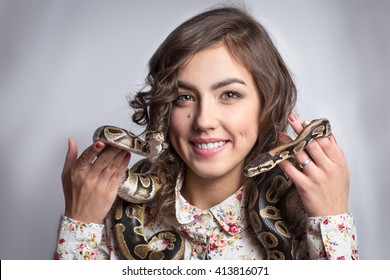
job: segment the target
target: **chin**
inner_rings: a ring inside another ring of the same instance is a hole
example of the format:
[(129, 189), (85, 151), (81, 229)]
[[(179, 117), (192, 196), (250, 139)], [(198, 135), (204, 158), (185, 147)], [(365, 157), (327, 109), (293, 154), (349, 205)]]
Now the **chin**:
[(208, 179), (211, 180), (216, 179), (221, 177), (226, 174), (222, 172), (210, 172), (204, 171), (206, 172), (194, 172), (196, 175), (204, 179)]
[(203, 164), (200, 166), (187, 166), (187, 168), (191, 169), (192, 172), (198, 176), (205, 179), (217, 179), (225, 176), (231, 173), (233, 169), (233, 167), (229, 168), (225, 166), (221, 166), (213, 165), (211, 166), (207, 164)]

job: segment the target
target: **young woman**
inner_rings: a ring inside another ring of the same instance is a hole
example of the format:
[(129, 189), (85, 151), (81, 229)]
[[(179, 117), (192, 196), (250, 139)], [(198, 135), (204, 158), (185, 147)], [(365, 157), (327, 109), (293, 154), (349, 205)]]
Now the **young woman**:
[[(162, 185), (156, 199), (148, 204), (145, 211), (145, 233), (146, 239), (163, 230), (172, 230), (179, 233), (184, 242), (184, 259), (266, 259), (265, 249), (256, 237), (249, 221), (247, 210), (250, 190), (262, 182), (257, 178), (244, 178), (243, 170), (247, 163), (258, 155), (292, 139), (285, 133), (288, 123), (298, 134), (305, 126), (292, 112), (296, 98), (296, 89), (287, 68), (264, 28), (247, 13), (239, 9), (227, 7), (210, 10), (196, 16), (176, 28), (161, 45), (150, 60), (147, 81), (148, 91), (139, 91), (130, 104), (135, 110), (133, 121), (146, 127), (145, 132), (164, 132), (168, 147), (159, 157), (154, 166)], [(313, 140), (306, 149), (294, 155), (297, 165), (285, 160), (278, 165), (296, 186), (305, 215), (295, 216), (295, 227), (291, 229), (295, 244), (294, 259), (358, 259), (356, 231), (352, 214), (348, 213), (349, 171), (344, 155), (334, 136)], [(118, 241), (112, 231), (113, 221), (111, 209), (117, 195), (119, 185), (129, 162), (130, 154), (96, 141), (77, 158), (77, 144), (70, 139), (62, 177), (66, 208), (61, 220), (55, 259), (113, 259), (124, 258), (118, 247)], [(153, 247), (164, 247), (163, 241), (155, 241)]]

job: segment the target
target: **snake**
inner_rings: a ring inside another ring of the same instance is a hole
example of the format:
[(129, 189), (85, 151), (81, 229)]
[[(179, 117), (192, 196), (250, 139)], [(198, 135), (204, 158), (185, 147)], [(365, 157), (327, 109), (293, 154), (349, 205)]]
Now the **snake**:
[[(105, 125), (97, 128), (93, 136), (93, 141), (101, 141), (107, 144), (145, 157), (131, 168), (127, 169), (119, 187), (117, 199), (114, 208), (114, 233), (120, 250), (126, 259), (137, 260), (175, 260), (184, 258), (184, 240), (180, 234), (173, 230), (158, 232), (149, 238), (145, 236), (144, 228), (146, 204), (152, 201), (160, 188), (161, 184), (156, 172), (153, 162), (165, 148), (164, 134), (160, 132), (148, 133), (144, 140), (127, 130), (116, 126)], [(251, 189), (247, 209), (249, 216), (250, 223), (259, 241), (266, 251), (267, 259), (283, 260), (296, 258), (296, 243), (292, 236), (283, 213), (283, 199), (292, 188), (293, 184), (278, 165), (281, 161), (290, 159), (297, 153), (305, 149), (312, 140), (321, 137), (329, 137), (332, 133), (329, 121), (325, 118), (312, 120), (298, 135), (294, 141), (277, 147), (265, 153), (260, 154), (247, 164), (243, 171), (244, 176), (249, 177), (259, 176), (261, 184)], [(154, 245), (161, 240), (166, 245), (164, 249), (159, 249)]]

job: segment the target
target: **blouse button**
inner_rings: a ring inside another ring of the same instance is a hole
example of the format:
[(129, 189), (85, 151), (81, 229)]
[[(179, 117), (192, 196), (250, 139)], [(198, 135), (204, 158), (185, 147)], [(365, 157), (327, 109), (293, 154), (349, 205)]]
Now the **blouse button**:
[(329, 239), (333, 239), (334, 237), (334, 232), (331, 232), (327, 233), (328, 240)]
[(91, 250), (96, 249), (97, 245), (96, 242), (92, 241), (88, 241), (86, 245), (87, 248)]
[(204, 213), (206, 214), (201, 214), (200, 219), (201, 223), (204, 225), (208, 225), (209, 221), (210, 223), (210, 218), (208, 214)]

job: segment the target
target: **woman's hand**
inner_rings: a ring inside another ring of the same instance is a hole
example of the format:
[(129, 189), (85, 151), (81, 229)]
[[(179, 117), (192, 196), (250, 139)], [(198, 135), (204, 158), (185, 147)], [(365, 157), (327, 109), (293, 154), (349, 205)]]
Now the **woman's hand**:
[[(282, 169), (292, 180), (296, 186), (308, 215), (312, 217), (317, 216), (328, 216), (346, 213), (348, 212), (348, 200), (350, 181), (350, 172), (343, 152), (338, 145), (333, 135), (329, 137), (318, 138), (310, 142), (306, 149), (296, 154), (295, 158), (298, 166), (294, 166), (290, 161), (284, 161), (279, 164)], [(300, 120), (294, 115), (290, 115), (289, 120), (290, 124), (296, 133), (300, 133), (304, 127)], [(287, 143), (292, 141), (290, 137), (284, 133), (280, 133), (280, 142)]]
[(77, 158), (78, 153), (77, 144), (74, 140), (69, 139), (68, 144), (69, 146), (62, 174), (62, 181), (65, 200), (65, 215), (76, 220), (87, 223), (102, 223), (112, 206), (116, 197), (119, 186), (129, 163), (130, 158), (130, 154), (125, 151), (109, 146), (105, 148), (105, 144), (101, 142), (96, 142), (90, 146)]

